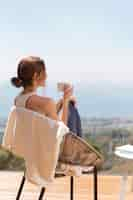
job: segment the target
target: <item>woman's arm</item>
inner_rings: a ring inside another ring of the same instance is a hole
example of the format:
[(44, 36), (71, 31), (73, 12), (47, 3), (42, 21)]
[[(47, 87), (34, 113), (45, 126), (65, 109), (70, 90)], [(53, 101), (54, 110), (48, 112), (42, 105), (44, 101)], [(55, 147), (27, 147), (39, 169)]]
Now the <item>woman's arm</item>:
[[(55, 102), (53, 100), (49, 100), (49, 103), (47, 104), (48, 116), (56, 120), (60, 120), (62, 120), (67, 126), (68, 116), (68, 107), (70, 98), (72, 95), (73, 89), (70, 87), (69, 87), (65, 89), (63, 97), (56, 105)], [(62, 113), (61, 114), (60, 119), (59, 118), (57, 113), (61, 110), (59, 109), (62, 109)]]
[(48, 97), (44, 97), (46, 98), (37, 95), (33, 95), (33, 96), (29, 98), (26, 104), (26, 108), (30, 109), (45, 115), (51, 118), (51, 119), (58, 120), (62, 120), (67, 126), (68, 110), (69, 99), (72, 94), (72, 88), (68, 87), (64, 92), (64, 93), (61, 103), (62, 101), (62, 112), (60, 118), (59, 117), (57, 113), (57, 106), (54, 100)]
[(62, 110), (62, 114), (61, 119), (67, 126), (68, 116), (68, 109), (69, 101), (64, 99), (63, 101)]
[(67, 126), (68, 112), (68, 101), (67, 99), (63, 99), (62, 102), (62, 114), (60, 118), (59, 117), (57, 113), (57, 104), (53, 101), (55, 100), (49, 99), (49, 101), (47, 103), (47, 108), (46, 113), (47, 111), (47, 116), (55, 120), (59, 120), (63, 121)]
[(69, 102), (71, 98), (73, 91), (73, 87), (69, 86), (64, 90), (63, 100), (62, 103), (63, 101), (62, 106), (62, 118), (61, 118), (63, 122), (64, 120), (64, 122), (67, 126), (68, 116), (68, 110)]
[(63, 104), (63, 98), (61, 98), (61, 100), (60, 98), (56, 104), (56, 108), (57, 114), (61, 111)]
[[(63, 98), (62, 98), (58, 100), (56, 104), (57, 115), (61, 110), (63, 105)], [(69, 100), (69, 102), (73, 102), (73, 103), (76, 107), (77, 101), (75, 96), (71, 96)]]

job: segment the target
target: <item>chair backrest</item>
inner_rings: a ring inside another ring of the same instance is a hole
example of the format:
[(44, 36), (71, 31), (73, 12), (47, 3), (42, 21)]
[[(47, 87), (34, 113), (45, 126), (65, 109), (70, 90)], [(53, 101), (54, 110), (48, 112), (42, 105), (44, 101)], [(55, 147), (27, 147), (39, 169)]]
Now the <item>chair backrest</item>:
[[(34, 138), (38, 136), (38, 137), (42, 137), (44, 139), (52, 139), (56, 138), (61, 140), (64, 135), (69, 131), (69, 128), (61, 121), (57, 121), (50, 118), (44, 115), (34, 111), (21, 107), (19, 107), (13, 106), (9, 115), (4, 135), (3, 137), (2, 146), (11, 151), (16, 149), (19, 152), (17, 153), (21, 152), (20, 148), (24, 149), (24, 143), (26, 146), (25, 142), (29, 144), (34, 135)], [(29, 147), (27, 144), (27, 148), (29, 149)]]

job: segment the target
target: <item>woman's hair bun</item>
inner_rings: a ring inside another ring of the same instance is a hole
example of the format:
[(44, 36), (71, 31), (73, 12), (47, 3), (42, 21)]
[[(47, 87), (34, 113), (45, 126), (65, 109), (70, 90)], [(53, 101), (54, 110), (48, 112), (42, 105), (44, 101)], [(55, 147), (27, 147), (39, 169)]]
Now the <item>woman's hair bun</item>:
[(22, 86), (22, 80), (18, 79), (20, 78), (14, 77), (10, 79), (12, 80), (11, 81), (12, 85), (18, 88)]

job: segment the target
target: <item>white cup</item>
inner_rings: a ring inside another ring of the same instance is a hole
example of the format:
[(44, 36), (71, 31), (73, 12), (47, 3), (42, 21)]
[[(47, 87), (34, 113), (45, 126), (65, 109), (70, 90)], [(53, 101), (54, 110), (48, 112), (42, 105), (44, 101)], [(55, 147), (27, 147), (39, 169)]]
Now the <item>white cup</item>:
[(68, 82), (58, 82), (57, 84), (57, 88), (59, 92), (64, 92), (65, 88), (69, 86), (70, 87), (72, 87), (72, 84)]

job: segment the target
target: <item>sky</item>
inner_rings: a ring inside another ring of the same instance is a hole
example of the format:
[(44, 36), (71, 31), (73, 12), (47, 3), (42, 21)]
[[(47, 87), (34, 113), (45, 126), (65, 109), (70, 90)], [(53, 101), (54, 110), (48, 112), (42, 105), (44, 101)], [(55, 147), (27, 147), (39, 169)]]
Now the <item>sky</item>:
[(7, 81), (16, 74), (17, 65), (20, 59), (25, 56), (32, 55), (43, 57), (47, 67), (48, 75), (48, 79), (52, 81), (64, 81), (81, 82), (110, 81), (116, 83), (130, 83), (133, 85), (133, 13), (132, 11), (133, 5), (133, 0), (92, 0), (69, 0), (65, 1), (59, 0), (54, 1), (48, 0), (49, 1), (41, 0), (36, 1), (27, 0), (19, 1), (15, 0), (9, 1), (5, 0), (1, 0), (0, 13), (0, 83)]

